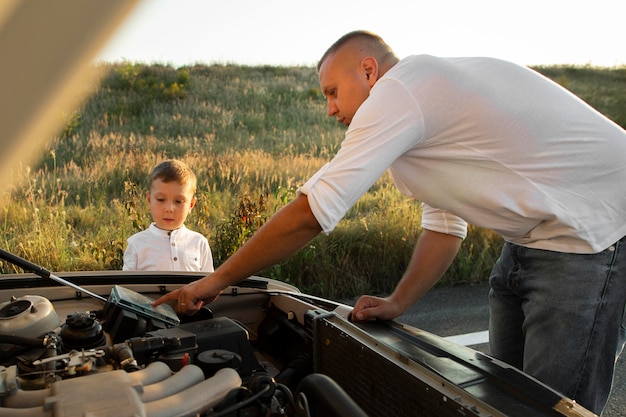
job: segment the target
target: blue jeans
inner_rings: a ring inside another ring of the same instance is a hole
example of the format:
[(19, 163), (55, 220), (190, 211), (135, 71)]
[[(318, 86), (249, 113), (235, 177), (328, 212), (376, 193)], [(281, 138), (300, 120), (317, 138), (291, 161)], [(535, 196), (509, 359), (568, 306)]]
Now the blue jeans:
[(625, 306), (626, 302), (626, 236), (612, 246), (597, 254), (572, 254), (533, 249), (506, 243), (490, 277), (490, 347), (491, 355), (524, 371), (592, 411), (600, 415), (610, 395), (615, 363), (624, 346), (626, 338)]

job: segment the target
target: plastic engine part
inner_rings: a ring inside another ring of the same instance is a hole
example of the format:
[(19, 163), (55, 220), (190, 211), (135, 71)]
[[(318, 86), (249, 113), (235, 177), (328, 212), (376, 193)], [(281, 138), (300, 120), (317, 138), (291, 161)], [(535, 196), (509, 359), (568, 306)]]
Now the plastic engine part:
[[(241, 379), (236, 370), (229, 368), (220, 369), (212, 378), (205, 380), (202, 370), (194, 365), (185, 366), (178, 372), (172, 375), (167, 366), (160, 362), (154, 362), (143, 370), (133, 373), (129, 373), (119, 370), (59, 381), (52, 384), (50, 388), (37, 392), (21, 391), (4, 398), (4, 407), (0, 408), (0, 417), (18, 416), (39, 417), (82, 417), (87, 416), (110, 417), (146, 417), (191, 416), (208, 411), (221, 402), (228, 392), (241, 385)], [(38, 401), (33, 401), (36, 395)]]

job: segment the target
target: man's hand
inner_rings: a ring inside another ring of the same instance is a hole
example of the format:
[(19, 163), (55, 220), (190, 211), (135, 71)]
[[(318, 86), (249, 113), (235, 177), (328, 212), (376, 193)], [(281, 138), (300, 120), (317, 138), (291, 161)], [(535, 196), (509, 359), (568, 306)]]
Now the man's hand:
[(193, 315), (205, 305), (213, 301), (221, 294), (222, 290), (213, 281), (210, 275), (201, 279), (188, 284), (181, 288), (166, 294), (153, 302), (152, 306), (157, 306), (171, 300), (176, 300), (176, 309), (178, 313), (188, 315)]
[(390, 320), (399, 316), (412, 304), (422, 297), (439, 279), (449, 266), (457, 253), (462, 241), (459, 237), (432, 231), (424, 229), (419, 239), (408, 267), (400, 281), (391, 295), (385, 298), (381, 298), (369, 296), (362, 296), (356, 303), (352, 313), (352, 319), (356, 321), (375, 320), (373, 319)]
[(402, 314), (402, 312), (398, 305), (394, 303), (388, 298), (382, 298), (371, 296), (363, 296), (358, 299), (355, 305), (351, 315), (353, 321), (365, 321), (378, 319), (383, 320), (391, 320)]

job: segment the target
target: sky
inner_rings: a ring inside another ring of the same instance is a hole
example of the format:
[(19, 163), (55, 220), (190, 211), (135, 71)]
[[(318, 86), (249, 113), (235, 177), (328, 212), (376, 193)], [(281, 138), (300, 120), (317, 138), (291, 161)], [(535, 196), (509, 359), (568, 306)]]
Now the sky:
[(524, 65), (589, 65), (607, 67), (626, 65), (625, 30), (626, 0), (612, 0), (575, 1), (569, 0), (528, 0), (512, 2), (505, 0), (323, 0), (315, 2), (296, 0), (142, 0), (99, 55), (96, 61), (115, 62), (123, 61), (167, 64), (177, 67), (196, 64), (229, 63), (248, 65), (314, 65), (328, 47), (343, 34), (356, 29), (366, 29), (377, 33), (389, 43), (399, 57), (423, 53), (441, 56), (488, 56), (505, 59)]

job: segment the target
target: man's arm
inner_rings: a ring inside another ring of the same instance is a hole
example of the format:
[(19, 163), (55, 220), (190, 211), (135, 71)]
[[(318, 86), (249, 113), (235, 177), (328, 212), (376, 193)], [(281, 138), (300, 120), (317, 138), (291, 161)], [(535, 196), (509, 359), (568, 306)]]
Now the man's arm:
[(390, 320), (400, 315), (412, 304), (424, 295), (441, 277), (453, 261), (462, 243), (462, 239), (455, 236), (436, 232), (425, 229), (418, 240), (408, 267), (392, 294), (385, 298), (366, 296), (361, 297), (356, 303), (352, 313), (352, 318), (358, 321), (376, 319)]
[(321, 228), (310, 208), (306, 195), (300, 194), (297, 198), (280, 210), (265, 224), (233, 255), (210, 275), (192, 283), (180, 289), (167, 294), (155, 301), (154, 306), (169, 300), (177, 300), (177, 310), (184, 313), (191, 314), (198, 310), (205, 303), (212, 302), (227, 286), (235, 284), (252, 275), (294, 254), (321, 232)]

